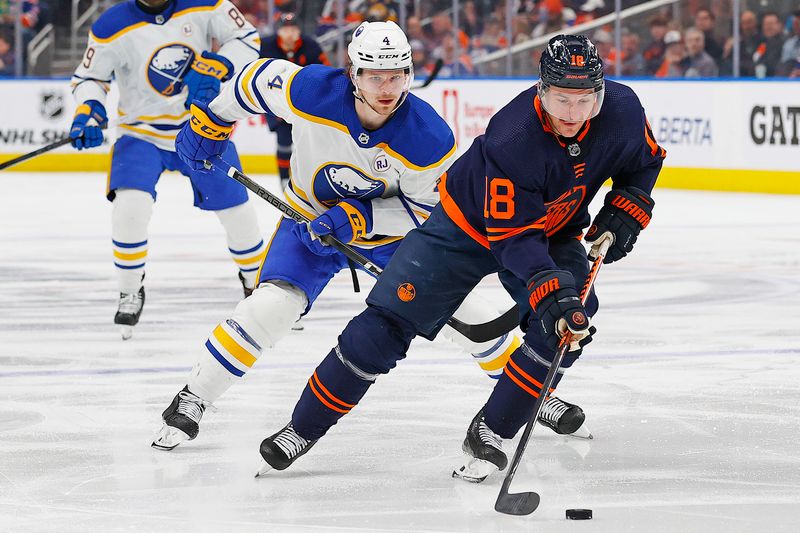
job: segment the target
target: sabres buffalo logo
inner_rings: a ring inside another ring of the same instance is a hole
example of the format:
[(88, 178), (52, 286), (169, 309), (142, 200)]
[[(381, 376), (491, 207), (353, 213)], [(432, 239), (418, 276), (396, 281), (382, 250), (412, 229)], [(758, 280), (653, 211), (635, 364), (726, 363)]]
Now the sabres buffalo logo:
[(386, 183), (382, 180), (370, 176), (361, 170), (345, 163), (328, 163), (319, 168), (315, 173), (313, 180), (313, 187), (314, 195), (319, 202), (330, 207), (336, 204), (344, 198), (352, 198), (364, 200), (381, 197), (386, 189)]
[(563, 228), (579, 209), (586, 195), (586, 186), (577, 186), (564, 193), (560, 197), (553, 201), (545, 203), (547, 210), (545, 226), (545, 231), (548, 236), (551, 236)]
[(147, 77), (150, 84), (156, 91), (165, 96), (172, 96), (179, 93), (183, 87), (183, 77), (190, 67), (195, 55), (194, 51), (186, 45), (179, 43), (172, 43), (159, 48), (150, 59), (147, 69)]

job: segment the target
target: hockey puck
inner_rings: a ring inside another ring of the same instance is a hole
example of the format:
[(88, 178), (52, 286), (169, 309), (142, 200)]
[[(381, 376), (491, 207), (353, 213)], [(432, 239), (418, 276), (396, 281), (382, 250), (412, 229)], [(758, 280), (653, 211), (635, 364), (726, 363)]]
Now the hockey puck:
[(588, 520), (592, 519), (593, 515), (591, 509), (566, 509), (566, 518), (572, 520)]

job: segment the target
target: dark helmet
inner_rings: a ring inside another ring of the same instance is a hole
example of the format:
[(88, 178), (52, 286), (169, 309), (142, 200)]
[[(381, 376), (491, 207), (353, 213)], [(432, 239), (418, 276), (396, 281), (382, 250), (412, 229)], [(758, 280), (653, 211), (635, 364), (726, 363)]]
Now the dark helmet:
[(603, 64), (594, 45), (585, 35), (559, 35), (550, 39), (547, 48), (543, 51), (540, 62), (540, 81), (545, 86), (554, 86), (566, 88), (601, 90), (604, 86)]

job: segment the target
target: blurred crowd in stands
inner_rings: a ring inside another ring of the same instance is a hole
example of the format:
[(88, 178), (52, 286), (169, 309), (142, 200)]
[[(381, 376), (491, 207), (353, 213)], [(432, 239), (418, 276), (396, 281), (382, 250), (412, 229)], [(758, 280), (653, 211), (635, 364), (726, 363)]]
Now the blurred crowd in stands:
[[(506, 0), (460, 0), (457, 14), (458, 32), (454, 27), (453, 0), (272, 0), (272, 19), (269, 15), (269, 0), (232, 0), (263, 36), (271, 35), (281, 13), (295, 12), (301, 22), (305, 39), (317, 39), (335, 64), (339, 19), (351, 32), (362, 20), (403, 22), (411, 43), (417, 76), (424, 76), (438, 59), (444, 61), (441, 77), (506, 76), (508, 72), (505, 58), (487, 62), (487, 55), (563, 29), (589, 22), (613, 12), (615, 0), (512, 0), (511, 16), (509, 20)], [(624, 20), (620, 46), (617, 50), (613, 23), (593, 28), (586, 32), (593, 39), (605, 61), (608, 75), (616, 75), (618, 57), (622, 76), (643, 77), (685, 78), (730, 76), (734, 74), (732, 0), (681, 0), (675, 5), (670, 5)], [(761, 78), (779, 76), (800, 78), (800, 0), (741, 0), (739, 76)], [(48, 20), (50, 12), (64, 9), (70, 0), (0, 0), (0, 76), (13, 74), (15, 60), (13, 6), (22, 2), (23, 47)], [(512, 74), (516, 76), (535, 76), (541, 47), (528, 49), (512, 56)], [(622, 9), (645, 3), (641, 1), (622, 0)], [(344, 13), (338, 13), (339, 6), (344, 6)]]

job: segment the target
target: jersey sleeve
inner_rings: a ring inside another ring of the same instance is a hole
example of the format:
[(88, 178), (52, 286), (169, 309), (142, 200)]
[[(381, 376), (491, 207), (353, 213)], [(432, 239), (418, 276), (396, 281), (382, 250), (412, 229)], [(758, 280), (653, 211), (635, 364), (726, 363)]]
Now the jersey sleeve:
[(442, 159), (432, 166), (421, 169), (408, 169), (400, 179), (400, 188), (396, 196), (385, 198), (372, 199), (373, 219), (373, 234), (402, 236), (423, 223), (429, 216), (434, 207), (439, 201), (437, 183), (440, 177), (450, 166), (456, 157), (455, 142), (451, 137), (452, 148)]
[(612, 177), (614, 187), (632, 186), (651, 194), (667, 153), (655, 140), (649, 123), (646, 118), (644, 110), (639, 104), (638, 111), (632, 120), (634, 129), (632, 137), (638, 140), (632, 144), (629, 157), (627, 157), (623, 168)]
[(547, 211), (542, 190), (538, 184), (542, 177), (528, 174), (537, 170), (528, 172), (516, 168), (509, 162), (514, 160), (510, 154), (505, 154), (501, 148), (489, 146), (485, 148), (484, 157), (486, 167), (484, 213), (485, 228), (490, 250), (501, 265), (525, 283), (537, 272), (557, 268), (549, 255), (547, 234), (545, 230), (547, 215)]
[(80, 104), (89, 100), (96, 100), (105, 105), (106, 98), (115, 69), (122, 66), (114, 47), (115, 41), (103, 43), (95, 39), (90, 31), (87, 48), (71, 79), (72, 90), (76, 103)]
[(235, 72), (239, 72), (243, 67), (259, 57), (261, 41), (257, 30), (248, 22), (237, 8), (229, 0), (223, 0), (214, 11), (210, 23), (210, 35), (219, 41), (220, 47), (217, 53), (229, 60), (233, 64)]
[(303, 68), (285, 60), (263, 58), (246, 65), (233, 79), (224, 86), (221, 92), (210, 104), (211, 110), (224, 120), (235, 121), (255, 114), (272, 113), (292, 124), (294, 115), (287, 96), (289, 78)]

